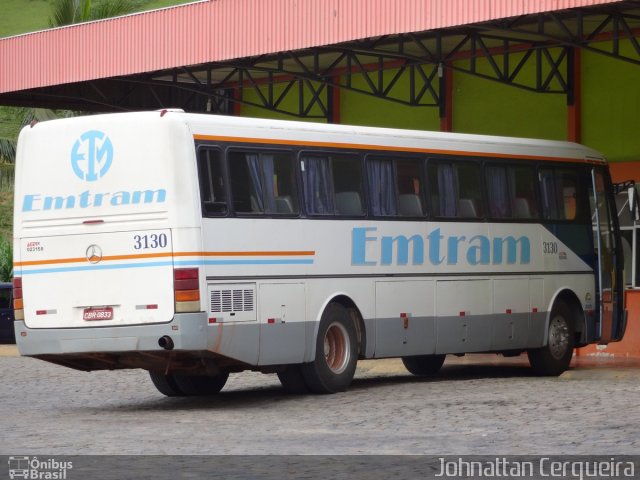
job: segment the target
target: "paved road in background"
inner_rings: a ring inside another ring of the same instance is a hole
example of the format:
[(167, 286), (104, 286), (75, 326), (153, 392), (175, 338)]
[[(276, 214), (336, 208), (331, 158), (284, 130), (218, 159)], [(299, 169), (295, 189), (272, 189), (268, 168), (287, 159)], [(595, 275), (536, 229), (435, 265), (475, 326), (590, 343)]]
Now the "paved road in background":
[(85, 373), (14, 355), (11, 347), (0, 347), (0, 455), (75, 454), (468, 454), (504, 455), (513, 454), (637, 454), (640, 450), (640, 363), (587, 363), (556, 378), (531, 377), (524, 361), (503, 360), (501, 364), (487, 362), (499, 356), (469, 356), (462, 360), (449, 357), (439, 377), (425, 379), (408, 375), (398, 360), (360, 362), (355, 381), (348, 392), (322, 396), (292, 396), (283, 392), (276, 376), (249, 372), (232, 375), (221, 395), (207, 398), (167, 398), (158, 393), (143, 370)]

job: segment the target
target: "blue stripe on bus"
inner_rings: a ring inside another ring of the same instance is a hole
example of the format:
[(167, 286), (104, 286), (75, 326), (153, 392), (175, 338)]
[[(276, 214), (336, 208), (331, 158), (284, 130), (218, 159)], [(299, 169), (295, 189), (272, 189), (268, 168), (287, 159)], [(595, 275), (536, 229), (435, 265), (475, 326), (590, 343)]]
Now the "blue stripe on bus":
[(81, 271), (104, 270), (108, 270), (138, 268), (172, 266), (232, 265), (309, 265), (315, 262), (311, 259), (267, 259), (263, 260), (256, 259), (252, 260), (208, 260), (178, 261), (174, 262), (170, 261), (139, 263), (116, 264), (90, 265), (63, 267), (35, 269), (31, 269), (16, 271), (16, 276), (34, 274), (57, 273)]

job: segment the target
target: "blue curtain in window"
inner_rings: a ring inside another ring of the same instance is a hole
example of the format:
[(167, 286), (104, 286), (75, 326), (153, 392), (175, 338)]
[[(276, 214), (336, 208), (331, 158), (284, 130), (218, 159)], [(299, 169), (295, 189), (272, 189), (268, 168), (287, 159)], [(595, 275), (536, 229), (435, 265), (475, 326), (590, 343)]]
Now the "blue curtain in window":
[(275, 212), (274, 168), (274, 157), (270, 155), (246, 154), (246, 159), (251, 181), (251, 208), (253, 212)]
[(540, 174), (542, 197), (542, 203), (544, 218), (558, 218), (558, 203), (557, 199), (553, 171), (542, 171)]
[(495, 218), (507, 218), (509, 215), (509, 199), (506, 169), (505, 167), (487, 167), (487, 190), (490, 215)]
[(369, 190), (372, 213), (376, 215), (384, 216), (397, 215), (398, 211), (395, 184), (395, 179), (392, 160), (384, 159), (369, 159), (367, 163), (368, 169)]
[(458, 182), (457, 177), (457, 173), (454, 166), (450, 164), (439, 164), (437, 168), (438, 180), (438, 193), (439, 199), (438, 203), (439, 211), (437, 215), (447, 217), (454, 217), (457, 213), (457, 200), (458, 196), (457, 191), (457, 186)]
[(259, 155), (255, 154), (247, 154), (245, 156), (251, 180), (251, 186), (250, 190), (251, 194), (251, 210), (255, 212), (264, 212), (264, 192), (261, 175), (259, 159)]
[(264, 182), (263, 186), (264, 194), (264, 203), (265, 211), (271, 213), (276, 212), (275, 199), (276, 195), (275, 178), (274, 155), (260, 155), (263, 176)]
[(304, 168), (302, 172), (302, 176), (306, 208), (308, 213), (320, 215), (327, 214), (334, 214), (334, 209), (331, 182), (331, 172), (328, 158), (316, 157), (308, 157), (302, 159)]

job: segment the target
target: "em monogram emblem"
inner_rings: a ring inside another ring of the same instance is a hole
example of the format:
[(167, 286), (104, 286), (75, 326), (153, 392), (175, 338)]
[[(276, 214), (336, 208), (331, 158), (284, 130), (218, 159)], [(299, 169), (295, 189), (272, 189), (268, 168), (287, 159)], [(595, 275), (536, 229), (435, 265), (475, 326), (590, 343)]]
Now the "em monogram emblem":
[(82, 134), (78, 140), (76, 140), (71, 152), (71, 162), (73, 170), (76, 176), (82, 180), (93, 182), (103, 177), (108, 171), (111, 166), (113, 158), (113, 146), (111, 140), (103, 132), (95, 130), (91, 130)]

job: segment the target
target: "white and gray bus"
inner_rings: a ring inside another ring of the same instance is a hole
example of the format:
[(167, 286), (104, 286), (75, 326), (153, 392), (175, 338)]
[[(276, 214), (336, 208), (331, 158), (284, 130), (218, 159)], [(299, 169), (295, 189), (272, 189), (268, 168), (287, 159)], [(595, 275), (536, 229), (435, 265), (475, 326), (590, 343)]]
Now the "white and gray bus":
[(336, 392), (350, 386), (358, 359), (401, 357), (409, 372), (420, 375), (437, 373), (447, 355), (489, 351), (511, 356), (526, 352), (536, 373), (555, 376), (567, 369), (575, 346), (620, 340), (627, 324), (623, 302), (622, 255), (613, 192), (606, 162), (599, 153), (574, 143), (240, 118), (163, 111), (78, 117), (40, 123), (24, 128), (19, 137), (15, 180), (14, 265), (16, 332), (20, 354), (81, 370), (136, 368), (148, 370), (157, 389), (168, 396), (217, 394), (231, 373), (249, 369), (276, 374), (290, 392)]

